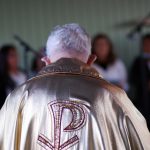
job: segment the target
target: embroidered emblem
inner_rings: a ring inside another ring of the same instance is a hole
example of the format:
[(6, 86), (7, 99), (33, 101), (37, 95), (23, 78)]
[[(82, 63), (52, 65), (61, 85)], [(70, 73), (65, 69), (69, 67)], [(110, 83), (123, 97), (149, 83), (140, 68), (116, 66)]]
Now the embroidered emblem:
[(63, 143), (61, 143), (61, 126), (63, 113), (65, 109), (68, 109), (72, 116), (71, 121), (63, 130), (65, 132), (69, 132), (77, 130), (80, 130), (85, 124), (86, 120), (86, 116), (85, 105), (82, 104), (78, 102), (72, 101), (53, 101), (48, 104), (49, 111), (52, 112), (53, 119), (54, 123), (54, 139), (53, 143), (46, 137), (42, 134), (41, 133), (38, 137), (38, 142), (44, 149), (49, 150), (63, 150), (68, 148), (71, 147), (79, 142), (79, 139), (77, 135), (75, 135), (65, 142)]

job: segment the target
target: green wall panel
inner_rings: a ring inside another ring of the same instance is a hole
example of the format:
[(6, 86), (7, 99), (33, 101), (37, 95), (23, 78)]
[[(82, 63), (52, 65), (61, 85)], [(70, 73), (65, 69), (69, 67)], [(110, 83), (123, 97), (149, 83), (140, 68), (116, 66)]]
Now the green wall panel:
[[(113, 26), (118, 23), (129, 20), (141, 18), (147, 14), (150, 10), (150, 0), (0, 0), (0, 45), (7, 43), (13, 43), (17, 44), (13, 38), (13, 35), (16, 34), (20, 36), (34, 48), (37, 49), (46, 43), (47, 38), (49, 33), (53, 27), (59, 24), (63, 24), (72, 22), (76, 22), (80, 24), (85, 27), (92, 37), (95, 33), (100, 32), (107, 33), (112, 39), (115, 45), (115, 49), (117, 53), (125, 62), (127, 66), (129, 66), (134, 57), (138, 54), (138, 41), (129, 41), (126, 37), (126, 35), (131, 28), (122, 29), (118, 29)], [(22, 49), (18, 44), (20, 54), (22, 55)]]

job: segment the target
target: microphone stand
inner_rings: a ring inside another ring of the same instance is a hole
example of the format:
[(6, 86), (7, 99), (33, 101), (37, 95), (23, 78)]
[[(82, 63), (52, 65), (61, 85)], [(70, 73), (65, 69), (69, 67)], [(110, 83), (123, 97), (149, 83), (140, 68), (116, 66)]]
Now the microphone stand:
[(29, 61), (28, 56), (29, 51), (30, 52), (35, 55), (37, 55), (35, 56), (41, 55), (37, 52), (28, 44), (17, 35), (14, 35), (15, 40), (17, 40), (23, 48), (24, 52), (24, 62), (25, 72), (27, 76), (27, 78), (29, 78), (29, 74), (30, 70), (28, 64)]
[(144, 22), (150, 18), (150, 13), (147, 15), (135, 26), (127, 35), (128, 38), (132, 38), (136, 35), (135, 34), (141, 37), (142, 33), (141, 35), (144, 25), (145, 26), (146, 23)]

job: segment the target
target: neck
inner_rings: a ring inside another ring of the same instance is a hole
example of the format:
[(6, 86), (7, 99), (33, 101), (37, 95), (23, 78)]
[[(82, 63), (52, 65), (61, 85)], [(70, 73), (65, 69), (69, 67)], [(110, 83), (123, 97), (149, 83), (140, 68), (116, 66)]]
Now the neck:
[(57, 61), (58, 60), (62, 58), (68, 58), (77, 59), (85, 63), (86, 63), (88, 59), (88, 55), (87, 57), (83, 56), (85, 57), (75, 54), (63, 53), (64, 52), (60, 53), (59, 55), (54, 55), (51, 57), (50, 58), (50, 59), (52, 63)]

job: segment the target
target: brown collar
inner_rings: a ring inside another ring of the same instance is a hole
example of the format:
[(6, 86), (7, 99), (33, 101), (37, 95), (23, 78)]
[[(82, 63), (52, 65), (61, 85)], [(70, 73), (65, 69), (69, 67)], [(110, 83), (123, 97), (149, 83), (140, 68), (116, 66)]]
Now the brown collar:
[(45, 67), (40, 71), (38, 75), (49, 74), (63, 73), (66, 74), (76, 74), (89, 76), (99, 78), (101, 77), (99, 73), (93, 68), (91, 67), (79, 60), (70, 58), (62, 58), (60, 59), (54, 63), (51, 64)]

